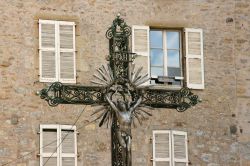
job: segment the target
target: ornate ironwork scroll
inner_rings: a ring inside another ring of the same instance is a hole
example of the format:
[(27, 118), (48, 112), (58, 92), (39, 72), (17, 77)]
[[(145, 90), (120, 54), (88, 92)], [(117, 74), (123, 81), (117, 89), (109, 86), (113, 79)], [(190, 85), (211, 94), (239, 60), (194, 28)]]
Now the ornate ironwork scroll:
[(174, 108), (178, 110), (176, 111), (182, 112), (186, 110), (192, 106), (196, 105), (200, 100), (199, 101), (198, 96), (193, 94), (190, 89), (186, 88), (182, 88), (181, 90), (161, 90), (151, 89), (143, 90), (143, 104), (153, 107), (162, 108)]
[(40, 95), (41, 99), (43, 99), (47, 101), (50, 106), (56, 106), (59, 104), (89, 104), (102, 103), (104, 102), (103, 95), (101, 92), (102, 89), (100, 87), (86, 86), (76, 86), (70, 85), (72, 86), (64, 85), (59, 82), (55, 82), (47, 89), (43, 89), (40, 91)]

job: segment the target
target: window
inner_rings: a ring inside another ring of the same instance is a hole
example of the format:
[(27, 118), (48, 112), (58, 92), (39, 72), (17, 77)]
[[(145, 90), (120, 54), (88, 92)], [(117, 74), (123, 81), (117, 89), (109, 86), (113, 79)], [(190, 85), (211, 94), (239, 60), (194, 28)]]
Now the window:
[(148, 26), (132, 26), (132, 52), (137, 53), (139, 56), (135, 59), (134, 63), (138, 66), (142, 66), (147, 69), (144, 69), (144, 73), (147, 72), (150, 78), (150, 82), (147, 84), (162, 84), (167, 85), (170, 87), (177, 87), (186, 86), (193, 89), (204, 89), (204, 73), (203, 50), (203, 36), (202, 29), (184, 28), (179, 30), (171, 29), (153, 29)]
[(182, 131), (159, 130), (154, 130), (156, 131), (153, 131), (153, 166), (188, 166), (188, 159), (187, 140), (187, 133)]
[(181, 31), (173, 30), (162, 30), (152, 29), (154, 30), (150, 30), (150, 69), (151, 83), (154, 83), (159, 80), (158, 77), (161, 76), (165, 76), (165, 78), (169, 78), (167, 83), (173, 85), (181, 85), (181, 83), (180, 79), (182, 79), (181, 62)]
[(76, 132), (76, 128), (75, 126), (67, 125), (40, 125), (40, 166), (44, 166), (44, 164), (47, 166), (77, 166), (77, 149)]
[(54, 82), (58, 81), (64, 83), (76, 83), (75, 55), (75, 23), (73, 22), (60, 21), (46, 20), (39, 20), (39, 58), (40, 82)]

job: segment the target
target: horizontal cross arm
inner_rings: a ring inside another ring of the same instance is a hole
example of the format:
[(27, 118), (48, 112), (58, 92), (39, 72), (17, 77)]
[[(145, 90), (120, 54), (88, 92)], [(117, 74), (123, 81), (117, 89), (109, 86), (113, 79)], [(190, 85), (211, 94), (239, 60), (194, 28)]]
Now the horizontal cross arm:
[(179, 90), (170, 90), (148, 89), (142, 90), (143, 99), (142, 104), (148, 105), (148, 106), (156, 108), (174, 108), (178, 110), (176, 111), (182, 112), (191, 107), (192, 106), (196, 105), (200, 100), (197, 95), (194, 95), (189, 88), (183, 88)]
[(68, 85), (64, 85), (60, 82), (56, 82), (50, 85), (50, 87), (46, 89), (42, 89), (39, 93), (40, 97), (45, 100), (47, 101), (50, 106), (56, 106), (59, 104), (84, 104), (88, 105), (97, 103), (101, 103), (100, 104), (104, 102), (104, 97), (102, 93), (101, 92), (102, 88), (101, 87), (93, 86), (84, 86)]

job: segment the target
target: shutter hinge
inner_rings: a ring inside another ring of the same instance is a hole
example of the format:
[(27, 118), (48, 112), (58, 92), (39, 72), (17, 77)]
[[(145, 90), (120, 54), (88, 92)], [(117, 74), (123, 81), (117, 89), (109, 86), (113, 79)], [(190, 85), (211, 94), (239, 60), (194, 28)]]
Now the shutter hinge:
[(39, 157), (41, 156), (39, 152), (36, 156)]

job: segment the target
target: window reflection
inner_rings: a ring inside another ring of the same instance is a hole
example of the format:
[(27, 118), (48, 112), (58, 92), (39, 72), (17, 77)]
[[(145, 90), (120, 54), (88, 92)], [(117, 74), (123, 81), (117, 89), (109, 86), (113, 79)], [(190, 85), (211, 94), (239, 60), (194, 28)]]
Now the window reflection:
[[(158, 78), (158, 76), (166, 76), (173, 79), (177, 76), (179, 77), (182, 76), (181, 69), (181, 54), (180, 37), (180, 33), (179, 31), (163, 30), (151, 30), (150, 33), (150, 66), (151, 78)], [(170, 84), (175, 85), (181, 85), (181, 81), (179, 80), (173, 80), (175, 81)]]
[(166, 33), (167, 37), (166, 35), (167, 41), (167, 48), (170, 49), (179, 49), (179, 43), (180, 45), (179, 40), (179, 32), (168, 32)]
[(163, 46), (162, 31), (158, 31), (152, 30), (154, 31), (150, 31), (150, 47), (153, 48), (162, 48)]

